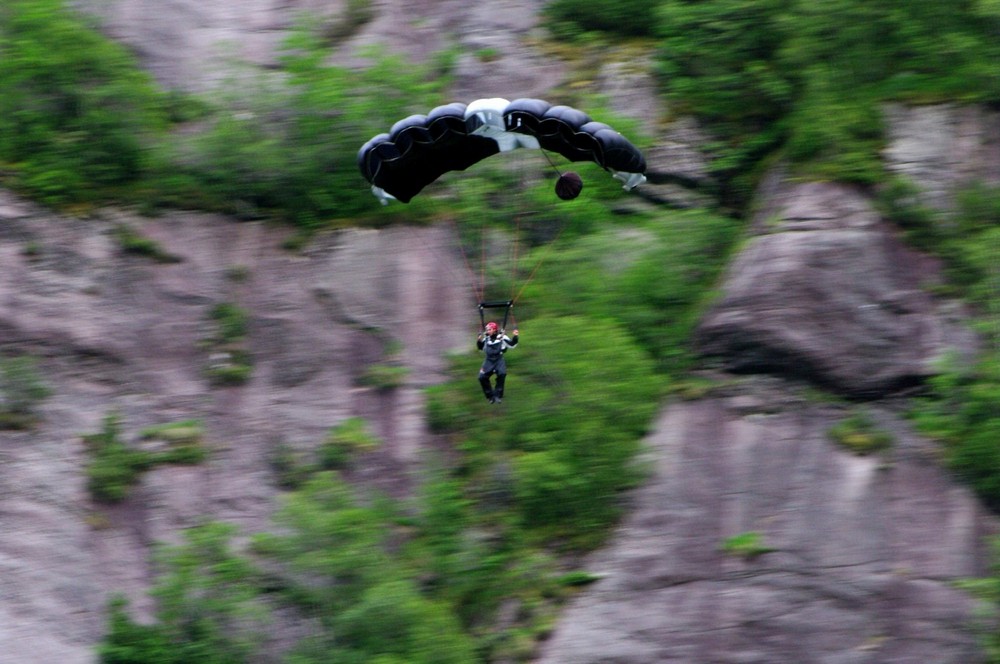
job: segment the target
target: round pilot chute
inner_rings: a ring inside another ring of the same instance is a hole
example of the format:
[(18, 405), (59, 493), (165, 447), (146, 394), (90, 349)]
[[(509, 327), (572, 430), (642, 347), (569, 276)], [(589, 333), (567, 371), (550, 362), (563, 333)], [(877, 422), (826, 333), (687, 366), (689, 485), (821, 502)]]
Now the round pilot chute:
[(577, 198), (582, 190), (583, 186), (582, 178), (576, 172), (568, 171), (559, 176), (555, 185), (555, 192), (558, 197), (563, 200), (571, 200)]

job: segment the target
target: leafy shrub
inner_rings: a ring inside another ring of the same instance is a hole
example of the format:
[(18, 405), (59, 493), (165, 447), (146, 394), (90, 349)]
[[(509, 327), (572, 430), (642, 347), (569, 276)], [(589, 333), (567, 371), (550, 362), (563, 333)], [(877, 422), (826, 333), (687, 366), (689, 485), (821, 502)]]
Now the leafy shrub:
[(236, 386), (245, 384), (251, 377), (253, 370), (252, 357), (245, 351), (238, 349), (234, 349), (215, 353), (211, 356), (209, 365), (205, 368), (205, 373), (210, 383), (215, 386)]
[(141, 473), (152, 465), (153, 459), (149, 453), (128, 447), (120, 438), (121, 432), (120, 416), (113, 412), (104, 417), (102, 430), (96, 433), (84, 435), (83, 439), (92, 457), (87, 467), (88, 489), (96, 501), (110, 503), (119, 502), (125, 498), (131, 486), (137, 482)]
[(258, 650), (267, 616), (266, 608), (257, 601), (260, 594), (260, 574), (243, 558), (232, 552), (229, 542), (237, 530), (230, 524), (209, 523), (186, 530), (184, 545), (163, 549), (157, 557), (164, 572), (157, 580), (153, 593), (157, 600), (157, 622), (151, 625), (136, 623), (127, 614), (127, 602), (121, 598), (113, 598), (110, 609), (110, 630), (97, 650), (102, 664), (139, 664), (149, 662), (168, 664), (183, 664), (194, 661), (211, 664), (252, 661)]
[(207, 451), (203, 443), (204, 428), (201, 420), (185, 420), (177, 422), (168, 423), (146, 428), (140, 434), (140, 438), (146, 440), (152, 439), (162, 441), (168, 444), (168, 448), (155, 454), (156, 463), (197, 464), (205, 460), (207, 456)]
[(196, 444), (202, 441), (204, 434), (204, 426), (202, 420), (190, 419), (177, 422), (166, 423), (145, 428), (140, 433), (141, 439), (158, 439), (174, 444)]
[(372, 66), (359, 70), (326, 65), (327, 44), (323, 37), (302, 28), (288, 40), (282, 62), (284, 71), (280, 79), (260, 78), (255, 85), (242, 80), (240, 88), (229, 93), (205, 130), (176, 146), (174, 159), (188, 180), (179, 184), (195, 188), (185, 195), (201, 197), (205, 204), (242, 218), (273, 216), (290, 221), (305, 229), (314, 229), (328, 220), (365, 215), (376, 211), (369, 190), (360, 184), (355, 155), (360, 144), (412, 112), (429, 110), (440, 84), (429, 80), (427, 72), (400, 59), (371, 52)]
[(17, 356), (9, 358), (0, 358), (0, 428), (20, 429), (29, 428), (35, 423), (39, 403), (51, 394), (51, 390), (43, 383), (38, 373), (36, 360), (29, 356)]
[(171, 444), (167, 449), (155, 452), (132, 448), (121, 440), (121, 418), (115, 411), (104, 417), (102, 431), (82, 436), (91, 458), (87, 466), (88, 489), (96, 501), (108, 503), (120, 502), (126, 498), (131, 487), (139, 481), (142, 472), (162, 463), (195, 464), (203, 461), (207, 453), (201, 442), (200, 426), (193, 421), (158, 426), (147, 429), (141, 434), (144, 439), (157, 438)]
[(863, 411), (859, 411), (849, 416), (834, 426), (827, 433), (832, 440), (858, 455), (864, 456), (890, 447), (894, 441), (888, 432), (878, 429), (874, 421), (869, 414)]
[(1000, 634), (996, 629), (996, 620), (1000, 613), (1000, 538), (993, 537), (990, 541), (991, 552), (990, 559), (990, 568), (988, 574), (975, 578), (962, 579), (956, 585), (980, 601), (981, 609), (978, 613), (975, 628), (980, 638), (987, 656), (984, 661), (994, 664), (1000, 661)]
[(939, 227), (940, 215), (921, 200), (919, 188), (910, 180), (900, 177), (888, 179), (877, 191), (876, 204), (881, 214), (904, 230), (908, 242), (917, 247), (929, 251), (935, 251), (943, 241), (943, 229)]
[(367, 587), (357, 602), (335, 618), (335, 629), (344, 661), (371, 661), (375, 657), (396, 656), (402, 661), (418, 664), (471, 664), (476, 661), (471, 640), (462, 632), (461, 627), (447, 608), (422, 596), (411, 581), (390, 579)]
[(791, 115), (791, 129), (786, 146), (786, 154), (796, 165), (796, 170), (815, 178), (870, 185), (880, 182), (885, 178), (880, 152), (884, 142), (882, 116), (880, 110), (866, 99), (860, 99), (846, 95), (830, 81), (831, 73), (827, 67), (815, 67), (806, 83), (803, 97)]
[(209, 363), (204, 372), (213, 386), (231, 386), (242, 385), (250, 379), (253, 369), (252, 355), (244, 347), (248, 326), (249, 317), (246, 310), (234, 303), (224, 302), (214, 306), (208, 314), (215, 326), (212, 335), (204, 341), (210, 350)]
[(722, 543), (721, 550), (727, 554), (739, 557), (747, 560), (751, 560), (761, 555), (775, 551), (775, 549), (763, 544), (762, 534), (752, 531), (738, 534), (728, 538)]
[(655, 23), (650, 18), (650, 3), (642, 0), (592, 0), (585, 2), (578, 0), (555, 0), (545, 6), (545, 14), (555, 30), (564, 34), (569, 31), (559, 28), (559, 23), (567, 23), (584, 30), (592, 30), (605, 31), (628, 36), (652, 36)]
[(0, 160), (16, 165), (14, 184), (45, 203), (59, 204), (103, 198), (126, 183), (135, 183), (150, 168), (150, 146), (161, 137), (166, 124), (165, 102), (149, 75), (141, 72), (129, 50), (100, 35), (64, 6), (62, 0), (9, 0), (0, 9), (0, 74)]
[(802, 4), (785, 0), (714, 0), (710, 2), (667, 0), (657, 5), (656, 24), (659, 36), (658, 65), (666, 93), (677, 109), (697, 115), (718, 140), (711, 148), (714, 169), (725, 182), (728, 200), (743, 205), (752, 193), (752, 174), (767, 156), (784, 151), (797, 165), (798, 172), (808, 177), (870, 183), (884, 180), (878, 160), (881, 142), (878, 104), (888, 99), (993, 102), (1000, 98), (1000, 71), (994, 65), (1000, 55), (1000, 44), (995, 37), (1000, 21), (1000, 11), (991, 3), (946, 4), (936, 0), (904, 3), (857, 0)]
[(247, 311), (234, 303), (224, 302), (214, 306), (210, 313), (210, 318), (217, 324), (217, 333), (214, 339), (223, 344), (239, 341), (245, 337), (247, 332), (248, 316)]
[[(525, 300), (545, 301), (548, 313), (608, 318), (619, 322), (657, 362), (659, 370), (675, 374), (692, 363), (684, 345), (698, 321), (699, 307), (723, 268), (739, 231), (739, 224), (722, 216), (701, 211), (689, 213), (671, 213), (638, 223), (627, 229), (607, 227), (578, 239), (545, 257), (543, 278), (525, 288)], [(527, 265), (535, 264), (544, 247), (522, 260)], [(523, 307), (530, 314), (530, 303)]]
[(357, 454), (372, 450), (381, 445), (381, 440), (370, 432), (368, 422), (362, 417), (351, 417), (332, 428), (318, 450), (319, 466), (324, 469), (338, 469), (347, 466)]
[(939, 374), (928, 380), (929, 394), (917, 400), (914, 405), (913, 416), (921, 431), (944, 442), (945, 459), (961, 478), (970, 484), (984, 502), (995, 510), (1000, 509), (1000, 447), (996, 442), (1000, 433), (1000, 416), (996, 409), (1000, 393), (1000, 357), (994, 352), (983, 359), (978, 367), (973, 370), (957, 364), (943, 365)]
[[(655, 408), (660, 389), (650, 361), (620, 327), (609, 321), (568, 316), (560, 318), (539, 318), (521, 326), (522, 342), (508, 357), (508, 395), (503, 418), (481, 416), (465, 423), (462, 433), (470, 486), (481, 492), (491, 486), (490, 475), (497, 466), (509, 465), (513, 472), (511, 479), (516, 512), (525, 525), (545, 537), (570, 537), (581, 546), (599, 535), (618, 516), (620, 492), (634, 485), (639, 476), (630, 463)], [(446, 409), (434, 403), (439, 399), (451, 400), (474, 414), (485, 407), (473, 373), (465, 370), (446, 390), (429, 394), (431, 410), (460, 413), (460, 409)], [(447, 430), (458, 422), (441, 421), (440, 427)], [(536, 337), (530, 330), (545, 330)]]
[(409, 374), (409, 369), (399, 364), (380, 363), (368, 366), (359, 378), (359, 384), (372, 387), (376, 389), (386, 391), (402, 386)]
[(277, 486), (286, 489), (296, 489), (301, 487), (312, 475), (315, 469), (312, 465), (305, 460), (304, 455), (285, 443), (281, 443), (274, 448), (269, 456), (269, 464), (276, 477)]
[(135, 229), (125, 224), (121, 224), (116, 228), (115, 235), (123, 251), (130, 254), (145, 256), (162, 263), (173, 263), (180, 262), (181, 258), (166, 251), (155, 241), (138, 233)]

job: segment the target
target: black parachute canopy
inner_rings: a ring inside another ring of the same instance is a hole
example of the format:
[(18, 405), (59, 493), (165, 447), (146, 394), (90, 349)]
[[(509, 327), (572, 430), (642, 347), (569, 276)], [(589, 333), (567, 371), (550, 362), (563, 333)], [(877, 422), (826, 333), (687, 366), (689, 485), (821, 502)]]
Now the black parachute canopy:
[(387, 133), (378, 134), (360, 147), (357, 159), (360, 172), (372, 186), (373, 193), (385, 204), (390, 197), (407, 203), (426, 186), (448, 171), (462, 171), (492, 155), (520, 148), (538, 148), (558, 153), (571, 161), (593, 161), (613, 174), (628, 191), (645, 181), (646, 164), (642, 153), (619, 133), (603, 123), (593, 121), (586, 113), (568, 106), (553, 106), (543, 100), (526, 98), (509, 101), (499, 98), (477, 100), (467, 105), (456, 102), (434, 108), (426, 115), (412, 115), (394, 124)]

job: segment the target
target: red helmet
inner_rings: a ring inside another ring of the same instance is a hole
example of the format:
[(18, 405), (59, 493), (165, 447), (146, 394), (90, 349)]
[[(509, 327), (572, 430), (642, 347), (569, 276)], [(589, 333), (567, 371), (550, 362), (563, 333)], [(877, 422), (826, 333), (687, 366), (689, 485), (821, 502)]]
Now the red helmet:
[(495, 334), (498, 330), (498, 326), (496, 322), (490, 321), (485, 325), (485, 331), (489, 334)]

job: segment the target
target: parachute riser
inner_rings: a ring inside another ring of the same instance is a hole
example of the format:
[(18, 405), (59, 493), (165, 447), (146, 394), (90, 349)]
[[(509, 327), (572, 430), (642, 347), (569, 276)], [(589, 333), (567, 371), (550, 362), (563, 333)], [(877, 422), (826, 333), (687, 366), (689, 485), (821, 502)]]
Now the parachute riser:
[(511, 310), (514, 304), (514, 300), (498, 300), (494, 301), (488, 301), (480, 302), (478, 306), (481, 322), (481, 328), (485, 329), (486, 325), (485, 314), (485, 309), (497, 309), (504, 308), (504, 313), (503, 322), (501, 326), (501, 333), (505, 332)]

